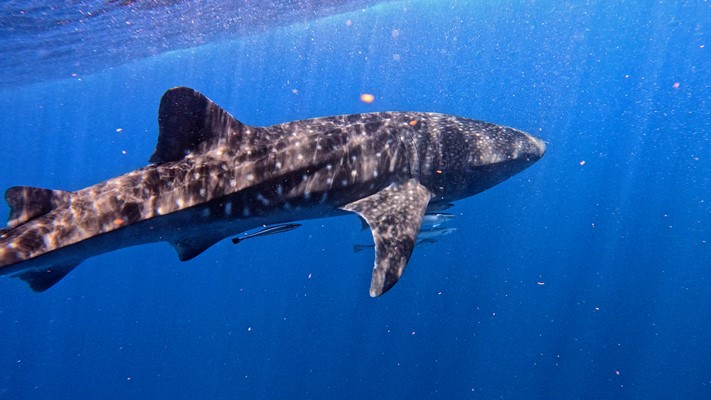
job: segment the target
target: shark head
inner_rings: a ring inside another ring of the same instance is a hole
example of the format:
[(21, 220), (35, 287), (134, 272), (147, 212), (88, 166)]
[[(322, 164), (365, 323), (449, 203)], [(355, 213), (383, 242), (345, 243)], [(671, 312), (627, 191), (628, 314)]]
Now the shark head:
[(456, 117), (450, 117), (439, 123), (439, 127), (435, 131), (434, 138), (439, 150), (434, 158), (431, 189), (435, 195), (433, 202), (453, 201), (474, 195), (488, 189), (518, 173), (537, 161), (545, 154), (546, 146), (542, 140), (522, 131), (503, 126), (480, 121)]

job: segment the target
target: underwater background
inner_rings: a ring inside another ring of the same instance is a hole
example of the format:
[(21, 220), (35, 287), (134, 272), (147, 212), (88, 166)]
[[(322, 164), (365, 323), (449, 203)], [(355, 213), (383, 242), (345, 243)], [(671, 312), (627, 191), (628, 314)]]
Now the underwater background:
[[(443, 112), (515, 127), (545, 139), (549, 148), (543, 159), (515, 177), (450, 209), (457, 231), (434, 244), (416, 248), (404, 276), (390, 292), (374, 300), (368, 294), (373, 252), (353, 252), (352, 246), (372, 241), (355, 216), (307, 221), (297, 230), (235, 245), (226, 239), (191, 261), (182, 263), (166, 243), (128, 248), (87, 260), (52, 289), (37, 295), (18, 279), (0, 278), (0, 399), (233, 399), (237, 398), (628, 399), (711, 399), (711, 62), (708, 31), (711, 9), (708, 1), (582, 2), (528, 1), (409, 1), (381, 2), (74, 1), (54, 9), (39, 2), (3, 2), (0, 23), (0, 189), (20, 184), (73, 191), (146, 165), (157, 141), (157, 107), (163, 91), (178, 85), (194, 87), (248, 125), (265, 125), (317, 116), (388, 110)], [(375, 95), (372, 104), (359, 101), (362, 93)], [(10, 212), (3, 202), (0, 215)]]

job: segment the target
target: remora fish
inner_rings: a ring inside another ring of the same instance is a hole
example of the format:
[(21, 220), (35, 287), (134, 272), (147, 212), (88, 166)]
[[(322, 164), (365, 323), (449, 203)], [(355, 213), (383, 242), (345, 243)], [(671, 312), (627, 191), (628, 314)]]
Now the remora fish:
[[(445, 236), (449, 235), (457, 230), (457, 228), (433, 228), (431, 229), (421, 229), (417, 237), (416, 245), (432, 244), (437, 242), (437, 240)], [(374, 244), (354, 244), (353, 247), (353, 252), (356, 253), (369, 249), (376, 247)]]
[(353, 211), (369, 222), (375, 245), (375, 261), (369, 295), (380, 296), (399, 280), (411, 255), (425, 213), (490, 188), (531, 165), (545, 154), (545, 142), (521, 131), (489, 123), (442, 114), (414, 112), (381, 112), (310, 119), (257, 128), (241, 123), (203, 95), (189, 88), (179, 87), (165, 92), (158, 110), (159, 133), (157, 146), (148, 166), (74, 192), (27, 187), (11, 187), (5, 195), (11, 209), (7, 228), (0, 230), (0, 274), (15, 276), (27, 282), (34, 291), (43, 291), (55, 284), (86, 258), (121, 248), (158, 241), (170, 242), (183, 262), (195, 257), (220, 240), (251, 229), (305, 219), (329, 217)]
[[(455, 216), (454, 214), (446, 213), (433, 213), (427, 212), (423, 217), (422, 224), (420, 230), (437, 227), (443, 223), (448, 221), (454, 218)], [(371, 229), (366, 220), (361, 218), (361, 230)]]
[(421, 230), (416, 238), (423, 240), (436, 240), (449, 235), (456, 231), (458, 228), (451, 227), (449, 228), (434, 228), (425, 230)]
[(295, 229), (301, 226), (300, 224), (289, 223), (266, 227), (256, 232), (247, 234), (241, 237), (236, 237), (231, 239), (233, 244), (237, 244), (247, 239), (264, 236), (287, 232)]
[(454, 214), (446, 213), (428, 213), (424, 215), (422, 223), (423, 226), (428, 226), (432, 228), (435, 228), (448, 221), (454, 218), (455, 216)]

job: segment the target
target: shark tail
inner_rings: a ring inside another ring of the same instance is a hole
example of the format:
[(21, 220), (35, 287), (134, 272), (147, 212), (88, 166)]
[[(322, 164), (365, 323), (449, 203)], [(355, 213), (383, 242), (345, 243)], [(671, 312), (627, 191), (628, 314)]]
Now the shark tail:
[[(4, 195), (10, 208), (10, 212), (7, 227), (0, 229), (0, 243), (4, 247), (7, 242), (12, 240), (13, 231), (17, 228), (60, 207), (65, 207), (69, 205), (73, 193), (65, 191), (23, 186), (16, 186), (8, 189)], [(31, 269), (11, 275), (24, 281), (36, 292), (44, 291), (55, 284), (75, 268), (78, 262), (72, 261), (65, 264), (39, 269)], [(5, 250), (0, 258), (0, 266), (5, 267), (22, 261), (14, 252)]]
[(71, 199), (72, 193), (64, 191), (24, 186), (16, 186), (8, 189), (5, 194), (6, 200), (10, 208), (10, 212), (8, 222), (8, 227), (1, 232), (5, 232), (38, 217), (46, 214), (56, 208), (67, 205)]

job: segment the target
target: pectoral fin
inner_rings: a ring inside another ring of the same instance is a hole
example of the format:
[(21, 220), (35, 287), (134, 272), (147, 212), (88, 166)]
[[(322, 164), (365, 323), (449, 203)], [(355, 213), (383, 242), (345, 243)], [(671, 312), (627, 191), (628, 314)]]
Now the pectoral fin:
[(372, 297), (380, 296), (391, 288), (401, 276), (412, 253), (425, 211), (432, 194), (415, 179), (402, 183), (394, 184), (370, 196), (345, 205), (342, 209), (356, 213), (366, 220), (371, 230), (375, 245), (375, 265), (373, 270), (370, 291)]

